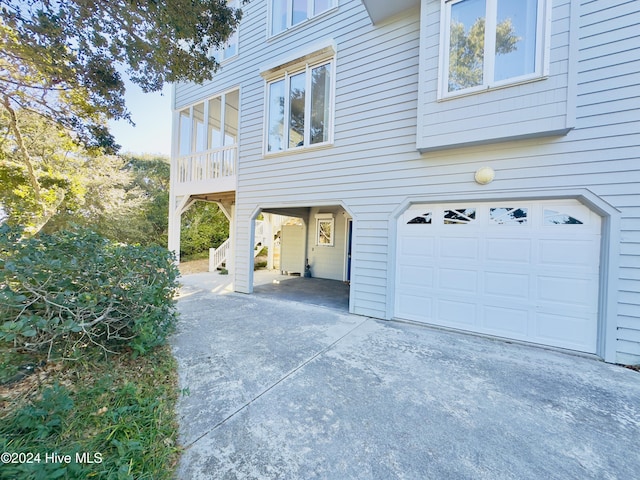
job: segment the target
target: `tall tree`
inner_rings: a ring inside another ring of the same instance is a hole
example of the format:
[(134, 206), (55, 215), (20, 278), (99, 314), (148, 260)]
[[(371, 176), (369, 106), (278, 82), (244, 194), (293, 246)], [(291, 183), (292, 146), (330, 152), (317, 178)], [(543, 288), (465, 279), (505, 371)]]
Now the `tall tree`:
[(226, 0), (173, 0), (168, 2), (119, 0), (0, 0), (0, 107), (4, 112), (7, 127), (16, 152), (25, 167), (35, 202), (41, 206), (45, 204), (43, 188), (34, 169), (33, 160), (18, 119), (21, 111), (34, 112), (71, 132), (75, 141), (90, 149), (101, 149), (106, 153), (114, 153), (118, 147), (106, 126), (107, 119), (130, 119), (124, 100), (125, 85), (119, 69), (123, 69), (129, 77), (145, 91), (159, 91), (166, 82), (188, 81), (201, 82), (211, 79), (218, 67), (211, 50), (220, 47), (233, 32), (241, 18), (241, 11), (229, 8)]

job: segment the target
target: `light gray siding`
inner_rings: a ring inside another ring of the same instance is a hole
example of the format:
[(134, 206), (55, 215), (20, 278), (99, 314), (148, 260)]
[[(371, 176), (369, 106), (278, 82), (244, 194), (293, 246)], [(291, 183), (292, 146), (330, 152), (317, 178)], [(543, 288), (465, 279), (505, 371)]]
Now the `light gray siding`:
[[(360, 0), (341, 0), (338, 9), (273, 39), (266, 40), (266, 1), (248, 3), (240, 32), (240, 56), (224, 65), (214, 81), (201, 87), (181, 85), (176, 88), (176, 107), (187, 105), (234, 86), (241, 87), (240, 153), (236, 213), (236, 290), (251, 291), (251, 219), (261, 209), (344, 205), (354, 219), (351, 312), (381, 318), (393, 316), (395, 241), (395, 218), (407, 203), (525, 198), (540, 195), (546, 198), (572, 196), (582, 192), (610, 206), (611, 225), (619, 225), (614, 232), (604, 232), (611, 255), (603, 287), (609, 287), (606, 305), (601, 305), (609, 325), (606, 342), (613, 342), (615, 352), (608, 361), (640, 362), (640, 1), (553, 0), (552, 78), (453, 101), (435, 102), (433, 96), (438, 51), (433, 40), (439, 38), (439, 0), (423, 0), (422, 27), (417, 9), (373, 27)], [(265, 84), (258, 71), (272, 59), (330, 38), (336, 43), (336, 91), (334, 144), (329, 147), (280, 155), (262, 156)], [(533, 131), (541, 132), (540, 125), (575, 126), (567, 135), (519, 139), (465, 146), (469, 139), (481, 140), (521, 132), (518, 118), (535, 119)], [(485, 187), (474, 183), (474, 172), (485, 165), (494, 168), (497, 178)], [(468, 113), (479, 104), (491, 115), (480, 118)], [(448, 148), (420, 154), (416, 147), (439, 145)], [(567, 55), (576, 53), (573, 81)], [(526, 89), (545, 87), (532, 97)], [(421, 52), (425, 57), (420, 71), (418, 59)], [(569, 32), (572, 21), (577, 28)]]

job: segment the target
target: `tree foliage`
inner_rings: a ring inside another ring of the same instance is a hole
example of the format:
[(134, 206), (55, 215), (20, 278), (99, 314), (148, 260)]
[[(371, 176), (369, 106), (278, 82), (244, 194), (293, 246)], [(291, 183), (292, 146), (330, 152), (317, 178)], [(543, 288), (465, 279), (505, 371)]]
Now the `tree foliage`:
[(209, 248), (216, 248), (222, 244), (229, 236), (229, 223), (226, 217), (220, 208), (215, 203), (205, 202), (196, 202), (193, 206), (182, 215), (182, 222), (180, 246), (180, 252), (181, 258), (195, 255), (200, 253), (207, 252)]
[(241, 11), (228, 8), (226, 0), (186, 0), (166, 2), (134, 2), (123, 0), (0, 0), (0, 98), (5, 108), (32, 110), (46, 116), (62, 126), (76, 133), (88, 146), (115, 147), (112, 137), (108, 134), (103, 121), (104, 117), (118, 119), (129, 118), (124, 101), (125, 86), (119, 68), (124, 69), (131, 80), (145, 91), (159, 91), (166, 82), (188, 81), (201, 82), (210, 79), (219, 66), (210, 51), (222, 45), (235, 29), (241, 17)]
[(130, 119), (124, 100), (125, 86), (121, 71), (146, 92), (160, 90), (165, 82), (191, 81), (200, 83), (211, 78), (219, 66), (211, 52), (225, 43), (241, 19), (242, 12), (229, 7), (226, 0), (179, 0), (168, 2), (134, 2), (125, 0), (0, 0), (0, 111), (3, 115), (4, 140), (12, 142), (10, 166), (4, 165), (4, 174), (14, 179), (27, 179), (29, 184), (21, 186), (22, 194), (32, 205), (25, 215), (32, 215), (31, 232), (36, 232), (49, 220), (67, 199), (68, 186), (48, 184), (39, 169), (41, 156), (33, 152), (24, 118), (33, 113), (42, 117), (47, 128), (58, 128), (70, 139), (90, 153), (113, 154), (119, 148), (106, 125), (108, 119)]
[[(31, 112), (19, 112), (12, 121), (6, 111), (0, 111), (0, 205), (8, 219), (9, 223), (26, 226), (27, 232), (33, 233), (39, 230), (59, 211), (75, 211), (83, 201), (86, 189), (80, 180), (86, 156), (81, 148), (77, 146), (66, 132), (52, 123)], [(13, 120), (21, 133), (21, 140), (23, 147), (29, 150), (30, 163), (24, 162), (10, 125)]]
[[(17, 117), (24, 143), (30, 152), (30, 171), (22, 160), (10, 130), (6, 116), (0, 113), (0, 204), (9, 224), (23, 226), (31, 234), (42, 229), (49, 233), (68, 228), (71, 224), (84, 225), (113, 240), (126, 243), (157, 244), (166, 245), (169, 178), (169, 159), (162, 157), (100, 155), (77, 145), (65, 130), (31, 112), (21, 111)], [(40, 201), (37, 200), (29, 175), (34, 175), (40, 191)]]

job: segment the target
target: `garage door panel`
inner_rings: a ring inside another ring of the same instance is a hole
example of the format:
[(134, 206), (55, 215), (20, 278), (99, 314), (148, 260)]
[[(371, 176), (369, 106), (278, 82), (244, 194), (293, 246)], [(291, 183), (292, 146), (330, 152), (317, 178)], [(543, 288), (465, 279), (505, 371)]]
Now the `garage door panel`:
[(400, 251), (401, 255), (414, 256), (418, 259), (429, 258), (435, 256), (435, 238), (427, 236), (406, 236), (400, 239)]
[(434, 267), (414, 266), (408, 266), (404, 265), (399, 268), (399, 276), (400, 280), (399, 283), (401, 286), (410, 288), (417, 287), (425, 287), (430, 288), (434, 286)]
[(477, 294), (478, 288), (478, 272), (474, 270), (466, 270), (442, 268), (439, 270), (438, 281), (438, 288), (450, 291), (451, 292), (465, 292), (473, 294)]
[[(477, 238), (452, 237), (447, 235), (441, 239), (440, 246), (440, 257), (447, 259), (460, 260), (477, 260), (479, 251), (479, 242)], [(454, 226), (454, 228), (464, 228), (464, 226)]]
[(459, 328), (471, 326), (477, 323), (477, 309), (475, 303), (468, 303), (458, 300), (451, 300), (439, 299), (437, 303), (437, 310), (436, 314), (438, 319), (442, 320), (444, 323), (454, 327)]
[(530, 263), (532, 259), (531, 254), (532, 251), (531, 240), (527, 239), (509, 238), (504, 239), (492, 238), (487, 238), (486, 243), (486, 249), (485, 258), (491, 262), (506, 263), (511, 264), (526, 265)]
[(466, 203), (462, 205), (422, 205), (413, 207), (404, 216), (412, 220), (418, 211), (426, 221), (407, 225), (401, 218), (398, 224), (395, 311), (397, 317), (504, 337), (595, 353), (597, 334), (601, 218), (577, 201), (564, 199), (552, 201)]
[(596, 337), (594, 329), (592, 328), (593, 318), (587, 317), (576, 317), (568, 315), (561, 315), (538, 313), (535, 317), (535, 323), (536, 328), (534, 339), (539, 343), (547, 344), (577, 350), (594, 352), (596, 347)]
[(402, 317), (409, 320), (426, 321), (425, 319), (433, 320), (434, 316), (434, 312), (433, 310), (434, 306), (432, 298), (433, 297), (425, 296), (416, 297), (415, 295), (405, 294), (401, 294), (398, 298), (398, 308), (402, 313)]
[(483, 311), (483, 325), (485, 329), (485, 333), (493, 334), (503, 336), (505, 332), (509, 332), (513, 338), (524, 339), (528, 336), (529, 313), (527, 309), (506, 308), (502, 306), (495, 306), (487, 305)]
[(510, 273), (504, 272), (493, 272), (489, 271), (484, 273), (484, 293), (496, 297), (500, 297), (507, 301), (511, 301), (514, 299), (526, 300), (530, 295), (530, 284), (529, 275), (525, 274)]
[(593, 297), (597, 295), (597, 289), (594, 288), (594, 279), (590, 279), (570, 277), (539, 276), (537, 279), (537, 290), (540, 303), (547, 302), (556, 303), (560, 305), (568, 305), (587, 308), (593, 304)]
[(593, 242), (591, 239), (584, 241), (574, 238), (561, 240), (553, 239), (541, 239), (539, 242), (539, 265), (549, 267), (576, 268), (584, 269), (592, 266), (594, 253)]

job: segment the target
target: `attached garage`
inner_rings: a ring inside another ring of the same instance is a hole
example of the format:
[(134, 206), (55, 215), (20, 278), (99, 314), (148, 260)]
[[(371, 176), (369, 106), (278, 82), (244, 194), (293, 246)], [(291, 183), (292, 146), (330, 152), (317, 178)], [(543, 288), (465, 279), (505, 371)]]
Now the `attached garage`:
[(458, 204), (422, 204), (410, 206), (398, 219), (396, 264), (395, 317), (430, 324), (591, 353), (595, 353), (597, 346), (601, 217), (575, 199), (536, 201), (469, 202)]

